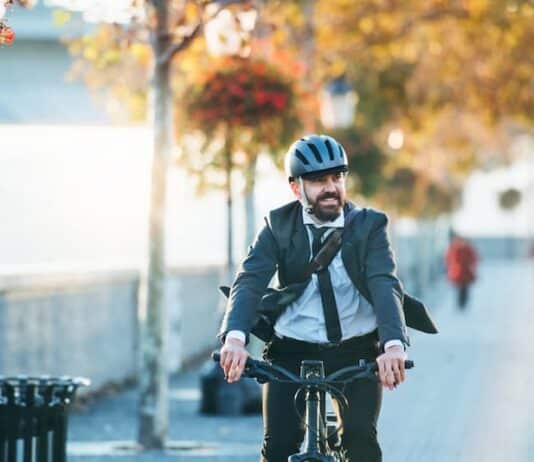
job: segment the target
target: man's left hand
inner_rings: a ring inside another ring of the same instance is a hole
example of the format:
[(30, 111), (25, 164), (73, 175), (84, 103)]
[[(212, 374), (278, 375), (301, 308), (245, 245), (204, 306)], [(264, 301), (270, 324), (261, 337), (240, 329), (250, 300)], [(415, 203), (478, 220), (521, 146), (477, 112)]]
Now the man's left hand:
[(401, 383), (405, 381), (405, 366), (404, 362), (408, 358), (402, 346), (390, 346), (382, 355), (378, 356), (376, 360), (379, 369), (378, 371), (379, 379), (383, 386), (391, 390)]

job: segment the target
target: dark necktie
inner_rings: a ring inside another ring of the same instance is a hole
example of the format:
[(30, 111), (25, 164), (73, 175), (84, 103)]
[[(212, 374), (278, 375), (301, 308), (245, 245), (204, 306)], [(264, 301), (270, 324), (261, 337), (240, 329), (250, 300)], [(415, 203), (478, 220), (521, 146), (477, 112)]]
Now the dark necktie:
[[(328, 340), (333, 343), (339, 342), (342, 338), (342, 334), (334, 292), (328, 268), (325, 268), (317, 272), (318, 281), (326, 327)], [(321, 247), (321, 239), (323, 235), (329, 228), (316, 228), (313, 224), (310, 228), (313, 235), (312, 252), (314, 258)]]

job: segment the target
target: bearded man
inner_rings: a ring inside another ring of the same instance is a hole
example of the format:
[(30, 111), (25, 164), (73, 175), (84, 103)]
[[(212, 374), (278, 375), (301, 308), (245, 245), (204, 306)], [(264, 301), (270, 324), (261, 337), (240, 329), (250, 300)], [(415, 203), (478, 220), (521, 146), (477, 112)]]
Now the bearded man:
[[(221, 350), (221, 365), (229, 382), (240, 380), (248, 354), (246, 344), (257, 320), (262, 298), (276, 272), (281, 290), (293, 288), (291, 298), (274, 322), (272, 335), (267, 339), (264, 358), (299, 375), (301, 360), (323, 360), (326, 375), (348, 366), (356, 365), (359, 359), (376, 360), (379, 366), (379, 382), (358, 381), (348, 385), (344, 391), (350, 407), (342, 412), (334, 399), (334, 407), (343, 424), (342, 443), (351, 461), (379, 462), (382, 458), (377, 436), (377, 421), (381, 405), (382, 387), (393, 389), (405, 380), (404, 365), (408, 340), (403, 309), (403, 289), (395, 273), (395, 262), (386, 230), (388, 220), (384, 213), (371, 209), (362, 209), (346, 199), (345, 181), (348, 169), (346, 150), (334, 139), (324, 135), (310, 135), (297, 140), (288, 150), (285, 164), (290, 187), (295, 197), (294, 201), (270, 212), (265, 225), (254, 241), (233, 282), (219, 336), (224, 344)], [(262, 462), (280, 462), (297, 453), (305, 433), (293, 404), (296, 387), (291, 384), (269, 383), (263, 387), (264, 438), (262, 448)], [(343, 227), (341, 247), (328, 266), (310, 275), (308, 270), (310, 262), (331, 233)]]

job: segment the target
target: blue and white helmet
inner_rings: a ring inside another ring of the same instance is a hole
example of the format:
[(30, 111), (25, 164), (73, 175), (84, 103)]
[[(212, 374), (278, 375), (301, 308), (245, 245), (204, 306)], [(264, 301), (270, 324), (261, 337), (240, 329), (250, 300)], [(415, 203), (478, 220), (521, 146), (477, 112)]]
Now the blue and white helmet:
[(346, 153), (341, 144), (331, 137), (326, 135), (311, 134), (303, 137), (292, 144), (288, 150), (285, 157), (285, 169), (290, 182), (300, 177), (314, 176), (316, 174), (322, 174), (328, 172), (346, 172), (348, 169), (348, 161)]

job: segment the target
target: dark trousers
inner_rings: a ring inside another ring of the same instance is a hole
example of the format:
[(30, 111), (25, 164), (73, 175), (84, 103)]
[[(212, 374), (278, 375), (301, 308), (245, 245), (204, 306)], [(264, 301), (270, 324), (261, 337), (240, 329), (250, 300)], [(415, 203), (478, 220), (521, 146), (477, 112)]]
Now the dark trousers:
[[(359, 380), (344, 387), (344, 393), (348, 400), (349, 408), (341, 412), (338, 404), (334, 399), (334, 409), (343, 422), (342, 443), (347, 452), (351, 462), (380, 462), (382, 459), (380, 447), (377, 440), (377, 421), (381, 405), (382, 389), (379, 383), (368, 380)], [(290, 384), (270, 383), (264, 385), (263, 396), (264, 437), (262, 448), (262, 462), (285, 462), (289, 456), (298, 452), (304, 436), (305, 429), (294, 408), (294, 397), (298, 387)], [(355, 337), (336, 347), (325, 349), (313, 344), (287, 339), (274, 338), (272, 342), (267, 344), (264, 354), (265, 358), (299, 375), (301, 361), (305, 359), (324, 361), (326, 375), (348, 366), (356, 365), (359, 359), (374, 360), (379, 353), (376, 333), (360, 337)], [(303, 396), (297, 404), (299, 412), (303, 417), (305, 413)]]
[(469, 284), (465, 284), (463, 285), (459, 285), (457, 295), (458, 295), (457, 299), (457, 303), (459, 308), (464, 309), (466, 306), (468, 301), (469, 293)]

